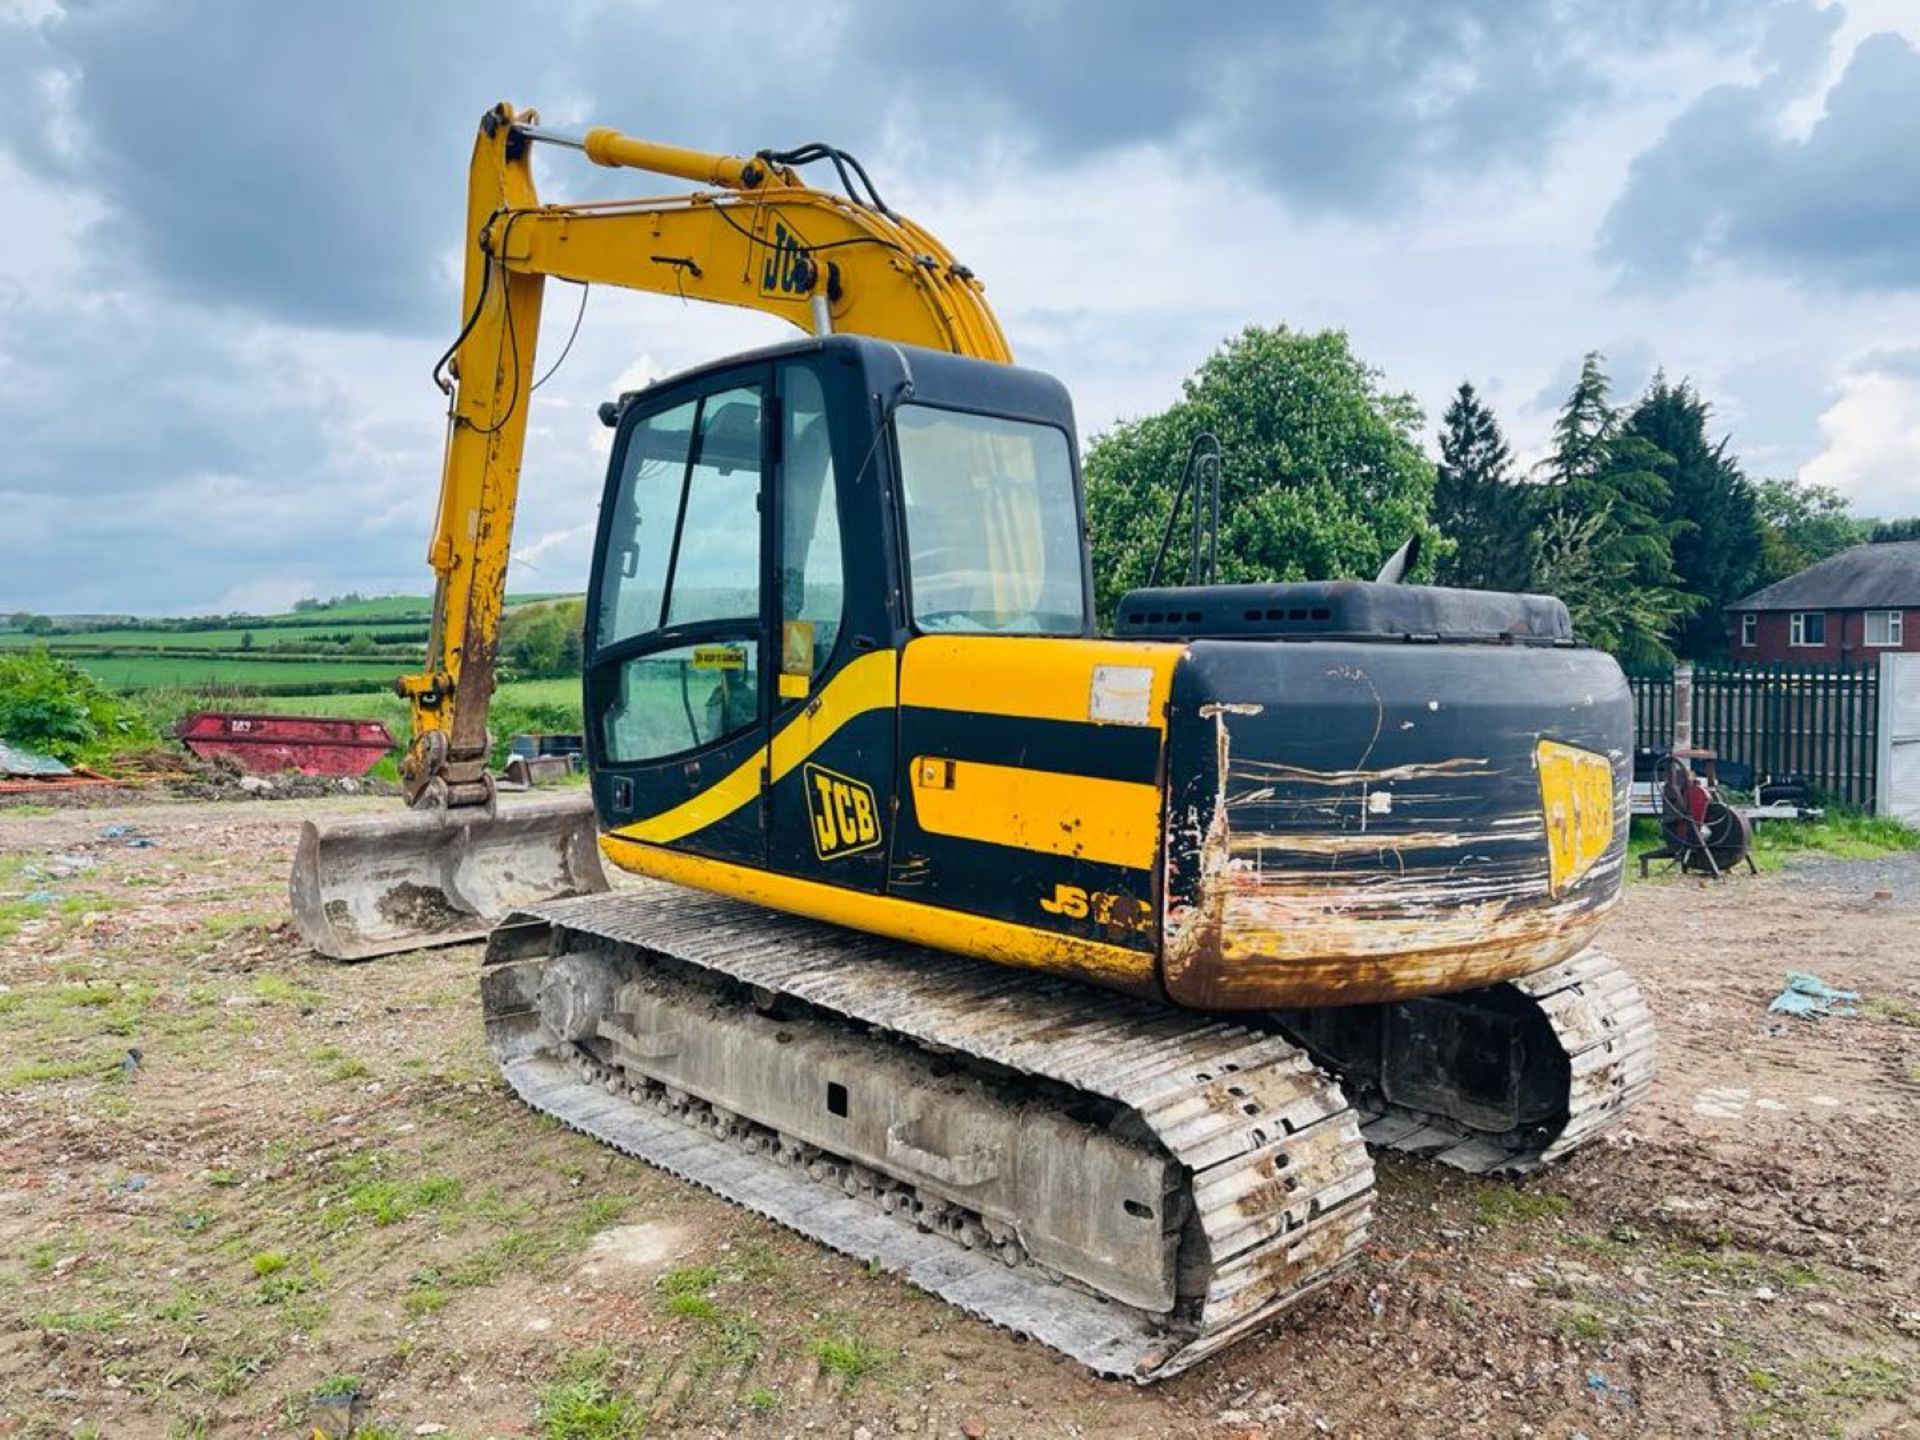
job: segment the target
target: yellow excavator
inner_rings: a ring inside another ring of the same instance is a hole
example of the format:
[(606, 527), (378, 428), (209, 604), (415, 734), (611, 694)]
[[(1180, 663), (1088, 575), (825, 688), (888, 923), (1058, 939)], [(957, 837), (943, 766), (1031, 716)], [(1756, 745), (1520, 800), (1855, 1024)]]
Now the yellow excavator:
[[(1591, 944), (1622, 883), (1632, 726), (1627, 686), (1611, 659), (1577, 643), (1557, 600), (1376, 581), (1154, 586), (1124, 596), (1112, 636), (1096, 635), (1082, 482), (1070, 399), (1056, 380), (1015, 366), (976, 276), (882, 197), (854, 158), (824, 145), (729, 158), (596, 131), (565, 137), (503, 104), (482, 118), (471, 171), (463, 326), (447, 360), (456, 379), (432, 563), (438, 580), (427, 670), (398, 682), (414, 711), (406, 816), (309, 825), (291, 883), (297, 924), (317, 950), (347, 959), (488, 933), (480, 984), (488, 1040), (508, 1085), (546, 1114), (1110, 1374), (1156, 1380), (1219, 1350), (1343, 1271), (1360, 1249), (1374, 1203), (1370, 1145), (1487, 1173), (1520, 1173), (1564, 1155), (1618, 1120), (1653, 1077), (1652, 1019), (1631, 978)], [(587, 597), (583, 696), (590, 797), (512, 805), (493, 793), (486, 726), (543, 284), (550, 277), (743, 306), (788, 318), (806, 338), (702, 366), (602, 405), (613, 441)], [(671, 198), (542, 206), (530, 157), (543, 144), (704, 186)], [(599, 857), (645, 879), (608, 892)], [(812, 164), (832, 165), (839, 192), (801, 180)]]

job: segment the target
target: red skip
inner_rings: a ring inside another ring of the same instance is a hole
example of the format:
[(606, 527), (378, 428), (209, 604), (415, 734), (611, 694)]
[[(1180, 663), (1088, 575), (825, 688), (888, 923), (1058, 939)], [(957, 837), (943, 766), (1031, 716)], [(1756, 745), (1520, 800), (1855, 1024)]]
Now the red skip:
[(205, 759), (221, 754), (234, 760), (246, 774), (271, 774), (290, 769), (313, 775), (357, 776), (366, 773), (395, 743), (383, 723), (360, 719), (272, 714), (235, 714), (198, 711), (182, 720), (178, 734), (189, 750)]

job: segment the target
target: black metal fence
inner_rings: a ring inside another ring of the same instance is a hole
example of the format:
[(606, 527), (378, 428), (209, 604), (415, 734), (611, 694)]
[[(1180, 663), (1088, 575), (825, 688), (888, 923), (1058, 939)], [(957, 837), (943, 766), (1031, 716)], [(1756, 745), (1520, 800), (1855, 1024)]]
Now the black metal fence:
[[(1757, 779), (1797, 774), (1809, 785), (1846, 804), (1866, 807), (1873, 802), (1876, 780), (1879, 669), (1775, 664), (1755, 666), (1694, 666), (1690, 707), (1692, 746), (1751, 767)], [(1629, 675), (1635, 708), (1637, 746), (1664, 750), (1673, 739), (1677, 684), (1672, 672)]]

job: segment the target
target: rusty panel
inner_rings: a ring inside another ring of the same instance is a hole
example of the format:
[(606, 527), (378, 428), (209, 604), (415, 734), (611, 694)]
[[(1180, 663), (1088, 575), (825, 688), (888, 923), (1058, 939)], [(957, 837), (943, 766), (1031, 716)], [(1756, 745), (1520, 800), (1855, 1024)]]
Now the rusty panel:
[[(1474, 988), (1542, 970), (1580, 951), (1617, 899), (1624, 857), (1630, 717), (1625, 688), (1610, 660), (1590, 653), (1336, 645), (1291, 648), (1196, 644), (1194, 666), (1177, 676), (1170, 770), (1188, 787), (1175, 793), (1167, 865), (1163, 982), (1177, 1003), (1203, 1008), (1246, 1009), (1361, 1003)], [(1555, 890), (1536, 762), (1543, 737), (1600, 754), (1613, 771), (1614, 835), (1589, 870)]]

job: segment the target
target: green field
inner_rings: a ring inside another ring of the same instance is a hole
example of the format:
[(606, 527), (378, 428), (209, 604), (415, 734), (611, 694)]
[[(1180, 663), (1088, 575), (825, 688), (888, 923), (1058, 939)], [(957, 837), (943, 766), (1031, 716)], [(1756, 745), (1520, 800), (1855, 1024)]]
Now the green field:
[[(409, 708), (391, 689), (395, 678), (421, 668), (432, 601), (425, 596), (393, 596), (331, 604), (270, 616), (241, 615), (146, 621), (104, 617), (113, 628), (87, 629), (103, 619), (51, 617), (53, 628), (0, 625), (0, 654), (39, 646), (91, 675), (99, 683), (130, 698), (146, 735), (170, 735), (182, 717), (199, 710), (326, 715), (383, 721), (402, 747), (409, 734)], [(494, 764), (504, 763), (508, 740), (514, 733), (581, 729), (580, 681), (571, 679), (505, 680), (494, 695), (488, 725), (496, 738)], [(509, 608), (569, 597), (530, 592), (508, 596)], [(377, 637), (403, 632), (419, 635), (418, 643), (382, 643)]]
[[(274, 713), (350, 717), (383, 721), (398, 740), (408, 733), (408, 705), (389, 689), (372, 689), (325, 695), (262, 697), (252, 703), (257, 710)], [(581, 683), (575, 679), (508, 681), (497, 688), (492, 705), (495, 734), (506, 733), (501, 722), (533, 711), (549, 711), (566, 716), (568, 722), (515, 728), (578, 729)]]
[(376, 687), (405, 668), (396, 661), (273, 659), (266, 660), (124, 655), (111, 656), (75, 655), (73, 661), (110, 688), (126, 691), (161, 688), (273, 689), (278, 687), (335, 684)]
[(404, 633), (425, 636), (425, 617), (403, 617), (375, 622), (348, 620), (310, 625), (264, 626), (174, 630), (155, 628), (125, 628), (38, 636), (15, 630), (0, 631), (0, 646), (26, 647), (43, 644), (55, 649), (138, 649), (239, 650), (250, 634), (257, 652), (279, 641), (311, 641), (321, 637)]
[[(205, 617), (205, 624), (183, 629), (180, 621), (130, 621), (90, 630), (83, 621), (54, 619), (55, 629), (45, 635), (0, 625), (0, 648), (41, 647), (68, 659), (111, 688), (127, 692), (159, 690), (214, 691), (229, 708), (239, 699), (298, 698), (309, 708), (316, 699), (344, 698), (344, 691), (385, 696), (393, 678), (420, 665), (432, 601), (426, 596), (391, 596), (340, 603), (275, 615)], [(509, 595), (509, 607), (561, 598), (545, 592)], [(404, 634), (404, 642), (379, 639)]]

